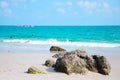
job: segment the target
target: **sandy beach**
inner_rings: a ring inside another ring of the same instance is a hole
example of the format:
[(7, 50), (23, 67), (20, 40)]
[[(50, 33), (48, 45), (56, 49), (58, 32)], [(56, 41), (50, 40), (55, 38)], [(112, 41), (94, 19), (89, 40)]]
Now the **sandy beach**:
[(120, 0), (0, 0), (0, 80), (120, 80)]
[[(31, 54), (25, 53), (14, 53), (10, 52), (8, 53), (0, 53), (0, 80), (119, 80), (120, 76), (119, 78), (120, 71), (119, 73), (120, 69), (120, 63), (119, 65), (120, 57), (120, 56), (107, 56), (107, 58), (110, 63), (112, 68), (111, 71), (110, 75), (104, 76), (106, 75), (97, 74), (99, 73), (88, 72), (87, 75), (74, 74), (68, 75), (64, 73), (56, 72), (55, 72), (53, 68), (48, 67), (44, 66), (44, 64), (47, 59), (51, 59), (53, 54), (49, 53), (44, 53), (46, 54), (42, 53), (41, 54), (39, 53), (29, 53)], [(25, 72), (27, 71), (29, 67), (32, 67), (30, 66), (34, 66), (41, 69), (45, 70), (48, 73), (46, 74), (29, 74)]]

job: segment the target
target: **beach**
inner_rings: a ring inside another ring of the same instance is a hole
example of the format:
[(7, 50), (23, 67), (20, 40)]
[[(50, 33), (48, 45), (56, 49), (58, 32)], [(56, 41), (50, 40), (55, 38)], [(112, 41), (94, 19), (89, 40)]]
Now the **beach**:
[[(44, 64), (47, 59), (51, 59), (56, 60), (50, 56), (54, 55), (54, 53), (36, 53), (32, 52), (34, 53), (13, 52), (9, 52), (3, 53), (1, 51), (0, 56), (0, 80), (62, 80), (60, 79), (67, 80), (81, 80), (79, 79), (84, 80), (119, 80), (120, 68), (120, 63), (119, 65), (120, 57), (120, 56), (106, 56), (111, 65), (111, 71), (109, 75), (105, 75), (107, 76), (97, 73), (89, 72), (85, 75), (75, 74), (68, 75), (64, 73), (59, 72), (55, 72), (54, 69), (55, 68), (48, 67), (47, 68)], [(34, 66), (40, 69), (46, 70), (47, 74), (30, 74), (26, 73), (29, 67), (32, 67), (30, 66)]]
[(50, 0), (10, 0), (0, 0), (0, 80), (120, 80), (120, 23), (120, 0)]
[[(120, 63), (119, 65), (120, 57), (120, 28), (119, 26), (113, 27), (115, 26), (40, 26), (28, 27), (20, 26), (22, 27), (14, 26), (0, 26), (0, 76), (0, 80), (62, 80), (60, 79), (67, 80), (119, 80), (120, 68)], [(67, 74), (59, 72), (55, 72), (54, 68), (50, 67), (47, 67), (44, 65), (46, 60), (51, 59), (55, 60), (56, 62), (56, 58), (52, 58), (52, 55), (54, 55), (54, 53), (50, 53), (50, 47), (53, 46), (58, 46), (63, 48), (67, 50), (68, 51), (72, 51), (77, 49), (84, 50), (89, 54), (92, 55), (98, 55), (107, 57), (108, 60), (111, 65), (111, 71), (109, 75), (103, 75), (98, 73), (94, 73), (89, 71), (86, 75), (76, 74), (67, 75)], [(29, 67), (32, 67), (30, 66), (34, 66), (47, 72), (47, 74), (28, 74), (27, 72)]]

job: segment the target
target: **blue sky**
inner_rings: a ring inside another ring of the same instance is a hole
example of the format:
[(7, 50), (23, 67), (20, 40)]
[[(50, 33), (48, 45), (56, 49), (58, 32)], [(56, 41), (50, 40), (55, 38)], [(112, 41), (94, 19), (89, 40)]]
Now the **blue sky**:
[(120, 25), (120, 0), (0, 0), (0, 25), (22, 25), (26, 24), (31, 25)]

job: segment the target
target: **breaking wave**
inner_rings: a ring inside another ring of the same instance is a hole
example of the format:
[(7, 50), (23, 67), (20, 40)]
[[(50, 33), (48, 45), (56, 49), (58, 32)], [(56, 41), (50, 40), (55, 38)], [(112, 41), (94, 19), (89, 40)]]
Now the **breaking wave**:
[(58, 41), (55, 39), (41, 40), (29, 40), (17, 39), (9, 40), (11, 39), (8, 39), (4, 40), (0, 40), (0, 44), (1, 42), (4, 43), (18, 43), (27, 44), (31, 44), (38, 45), (36, 44), (41, 45), (52, 45), (65, 46), (70, 46), (83, 47), (120, 47), (120, 44), (118, 43), (105, 43), (91, 42), (73, 42), (68, 40), (64, 41)]

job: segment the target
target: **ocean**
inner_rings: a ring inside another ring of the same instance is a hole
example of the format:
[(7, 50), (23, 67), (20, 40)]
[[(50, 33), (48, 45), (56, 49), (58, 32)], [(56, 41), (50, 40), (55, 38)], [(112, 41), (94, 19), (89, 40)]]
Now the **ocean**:
[[(35, 49), (34, 50), (38, 51), (43, 50), (45, 51), (46, 49), (49, 50), (50, 46), (54, 45), (63, 47), (64, 48), (69, 48), (69, 49), (73, 48), (75, 49), (81, 47), (104, 47), (113, 48), (115, 47), (120, 48), (120, 26), (0, 26), (0, 51), (6, 51), (6, 50), (5, 48), (9, 46), (7, 45), (10, 45), (9, 48), (14, 46), (15, 50), (14, 48), (13, 51), (19, 49), (20, 49), (24, 46), (25, 47), (26, 47), (30, 50), (29, 48), (34, 46)], [(7, 50), (8, 51), (11, 51), (9, 50), (11, 49)], [(22, 46), (22, 47), (19, 46), (23, 45)]]
[(37, 41), (39, 45), (41, 41), (42, 43), (47, 42), (49, 45), (49, 42), (58, 42), (63, 43), (61, 42), (66, 43), (64, 42), (68, 43), (70, 42), (71, 44), (76, 42), (77, 43), (81, 42), (85, 43), (89, 42), (90, 43), (99, 43), (104, 44), (102, 43), (115, 44), (120, 44), (120, 26), (0, 26), (0, 42), (19, 42), (23, 43), (27, 41), (27, 42), (32, 44), (31, 40), (32, 42), (33, 40), (33, 44), (37, 43)]

